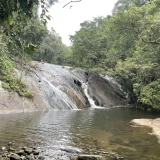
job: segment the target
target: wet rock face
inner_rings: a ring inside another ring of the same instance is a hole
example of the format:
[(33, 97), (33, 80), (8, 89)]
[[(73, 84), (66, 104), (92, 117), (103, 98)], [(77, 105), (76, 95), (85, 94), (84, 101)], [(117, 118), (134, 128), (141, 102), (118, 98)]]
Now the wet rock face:
[(32, 100), (22, 97), (21, 97), (15, 92), (10, 90), (10, 91), (7, 90), (2, 87), (2, 83), (0, 80), (0, 114), (18, 113), (25, 112), (29, 112), (41, 110), (45, 110), (47, 108), (47, 104), (43, 98), (42, 99), (41, 94), (39, 89), (36, 85), (31, 87), (35, 94), (34, 95), (34, 99)]
[(95, 102), (95, 104), (103, 107), (107, 107), (120, 106), (127, 105), (128, 99), (127, 100), (126, 96), (121, 89), (119, 84), (114, 81), (108, 79), (100, 76), (98, 73), (94, 72), (90, 72), (89, 74), (88, 81), (89, 88), (88, 91), (90, 95), (93, 99)]
[[(73, 74), (71, 68), (67, 67), (38, 62), (31, 62), (31, 63), (26, 70), (26, 71), (27, 72), (23, 71), (22, 80), (28, 87), (28, 91), (29, 89), (31, 91), (33, 95), (33, 99), (28, 99), (24, 97), (20, 97), (16, 92), (10, 92), (7, 90), (2, 88), (1, 81), (0, 82), (0, 113), (7, 113), (28, 112), (41, 110), (56, 109), (54, 110), (69, 109), (82, 109), (89, 106), (88, 103), (87, 99), (84, 94), (81, 81)], [(16, 70), (14, 74), (20, 76), (21, 72), (22, 71)], [(82, 78), (83, 72), (80, 71), (78, 74)]]
[(90, 74), (86, 71), (81, 69), (75, 69), (71, 71), (72, 75), (73, 75), (83, 82), (87, 82), (88, 80), (88, 74)]
[[(110, 107), (119, 105), (123, 105), (127, 104), (127, 100), (124, 93), (120, 88), (119, 84), (115, 83), (112, 79), (103, 78), (95, 72), (88, 72), (84, 70), (80, 69), (72, 69), (69, 67), (54, 65), (46, 63), (36, 62), (32, 62), (28, 68), (26, 72), (23, 72), (22, 81), (27, 85), (29, 90), (32, 92), (33, 96), (32, 100), (22, 97), (20, 97), (17, 93), (13, 92), (9, 92), (9, 91), (2, 88), (1, 81), (0, 84), (0, 113), (26, 112), (42, 110), (54, 109), (58, 110), (65, 109), (82, 109), (90, 106), (88, 99), (92, 98), (96, 105), (103, 107)], [(19, 77), (22, 72), (17, 70), (17, 74)], [(86, 90), (84, 88), (84, 83), (86, 86)], [(88, 91), (86, 95), (85, 91)]]
[[(38, 84), (44, 97), (48, 104), (49, 108), (60, 109), (82, 109), (86, 107), (87, 107), (87, 100), (85, 96), (81, 87), (82, 84), (76, 76), (72, 74), (71, 69), (72, 68), (62, 66), (54, 65), (46, 63), (39, 63), (35, 71), (41, 81), (39, 84)], [(33, 79), (32, 77), (31, 83), (33, 83)]]

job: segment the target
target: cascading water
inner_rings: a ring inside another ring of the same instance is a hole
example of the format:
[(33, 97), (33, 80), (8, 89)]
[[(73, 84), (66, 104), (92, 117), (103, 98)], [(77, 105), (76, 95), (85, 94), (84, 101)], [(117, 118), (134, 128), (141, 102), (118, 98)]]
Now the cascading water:
[(85, 81), (80, 78), (83, 78), (79, 75), (76, 75), (76, 73), (72, 72), (72, 76), (73, 74), (75, 78), (76, 79), (81, 82), (82, 86), (81, 86), (83, 89), (84, 93), (87, 98), (89, 102), (91, 107), (94, 108), (103, 108), (100, 106), (96, 105), (94, 101), (90, 95), (89, 96), (88, 89), (88, 82), (83, 82)]
[(94, 101), (90, 95), (89, 96), (88, 89), (88, 83), (80, 82), (82, 83), (82, 87), (87, 98), (92, 108), (103, 108), (101, 107), (96, 105)]
[(58, 88), (53, 85), (52, 84), (52, 83), (45, 78), (42, 79), (44, 80), (40, 83), (42, 83), (42, 87), (43, 93), (45, 97), (48, 101), (50, 107), (56, 109), (78, 109), (74, 102), (71, 101), (71, 100), (66, 93), (63, 92)]

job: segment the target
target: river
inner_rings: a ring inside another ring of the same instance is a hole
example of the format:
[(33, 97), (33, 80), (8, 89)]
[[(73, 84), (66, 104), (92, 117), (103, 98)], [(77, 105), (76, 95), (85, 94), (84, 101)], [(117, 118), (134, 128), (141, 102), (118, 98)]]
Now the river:
[(156, 137), (147, 133), (151, 133), (151, 129), (144, 127), (133, 127), (130, 121), (135, 118), (156, 118), (156, 115), (152, 115), (141, 111), (130, 109), (109, 109), (90, 108), (88, 109), (80, 110), (58, 111), (40, 112), (30, 113), (3, 115), (0, 116), (0, 142), (1, 146), (6, 145), (6, 142), (15, 141), (15, 144), (22, 145), (35, 145), (43, 150), (43, 154), (47, 160), (54, 159), (61, 157), (60, 159), (67, 159), (67, 156), (63, 150), (64, 148), (68, 149), (75, 148), (82, 150), (87, 154), (106, 154), (108, 151), (110, 155), (113, 153), (122, 156), (127, 160), (160, 160), (160, 145)]

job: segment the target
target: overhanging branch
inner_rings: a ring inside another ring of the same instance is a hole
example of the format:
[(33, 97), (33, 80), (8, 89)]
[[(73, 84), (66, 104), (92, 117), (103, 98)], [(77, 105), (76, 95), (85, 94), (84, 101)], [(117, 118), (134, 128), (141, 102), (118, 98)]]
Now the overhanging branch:
[(83, 1), (81, 0), (74, 0), (76, 1), (71, 1), (69, 2), (65, 5), (62, 7), (64, 8), (71, 3)]

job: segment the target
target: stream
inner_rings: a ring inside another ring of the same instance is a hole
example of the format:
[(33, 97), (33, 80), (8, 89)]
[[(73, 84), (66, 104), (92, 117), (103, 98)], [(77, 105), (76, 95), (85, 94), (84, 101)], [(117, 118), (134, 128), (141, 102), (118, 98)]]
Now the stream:
[(63, 150), (65, 149), (81, 151), (86, 154), (105, 154), (109, 151), (109, 154), (117, 154), (124, 157), (125, 160), (160, 160), (160, 145), (156, 137), (147, 133), (151, 133), (151, 129), (144, 127), (133, 127), (130, 123), (131, 120), (135, 118), (156, 118), (156, 115), (151, 115), (138, 110), (118, 108), (116, 109), (109, 109), (89, 108), (82, 110), (55, 111), (51, 110), (47, 112), (41, 112), (27, 113), (4, 115), (0, 115), (0, 145), (5, 147), (6, 142), (15, 141), (15, 145), (17, 144), (18, 146), (25, 145), (37, 146), (44, 151), (43, 154), (47, 160), (56, 159), (58, 158), (66, 160), (69, 159), (67, 153)]

